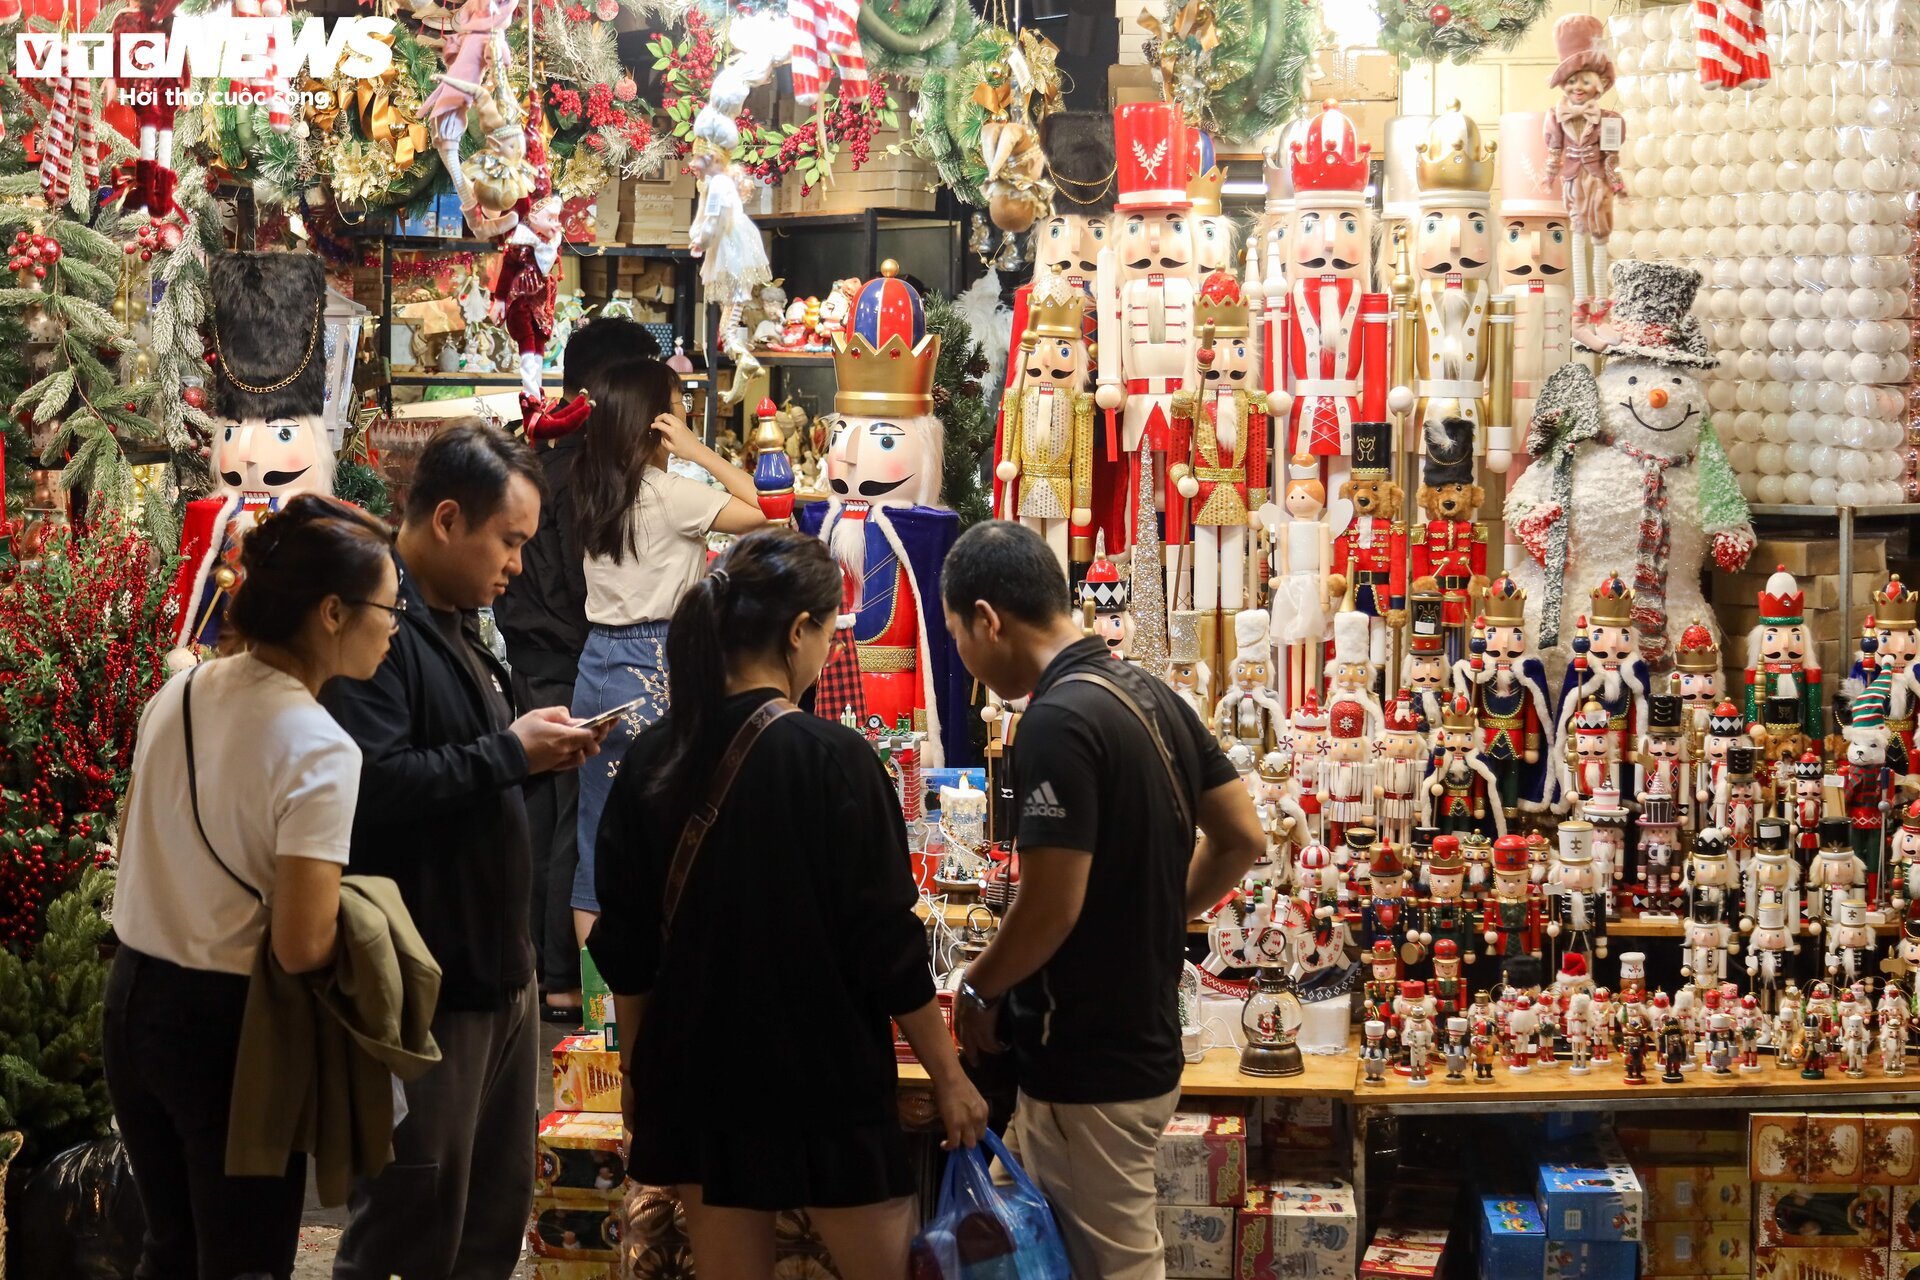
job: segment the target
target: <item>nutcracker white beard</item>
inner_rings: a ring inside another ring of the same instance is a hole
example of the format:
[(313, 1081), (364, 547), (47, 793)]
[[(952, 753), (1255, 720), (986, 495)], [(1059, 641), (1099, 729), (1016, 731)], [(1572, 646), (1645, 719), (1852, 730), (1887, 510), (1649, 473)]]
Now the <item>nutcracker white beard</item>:
[[(830, 548), (834, 558), (855, 585), (855, 594), (850, 606), (857, 610), (861, 603), (862, 586), (865, 576), (866, 548), (866, 534), (865, 521), (837, 518), (833, 526), (830, 541)], [(834, 511), (828, 518), (834, 518), (840, 512)]]

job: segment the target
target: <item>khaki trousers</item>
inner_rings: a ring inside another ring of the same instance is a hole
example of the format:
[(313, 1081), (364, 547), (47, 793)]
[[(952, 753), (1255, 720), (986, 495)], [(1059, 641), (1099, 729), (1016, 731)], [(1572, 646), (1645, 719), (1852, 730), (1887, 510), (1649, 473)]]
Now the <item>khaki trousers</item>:
[(1178, 1102), (1178, 1089), (1153, 1099), (1112, 1104), (1055, 1104), (1038, 1101), (1022, 1092), (1004, 1138), (1006, 1146), (1052, 1205), (1076, 1280), (1164, 1280), (1164, 1247), (1157, 1219), (1154, 1174), (1157, 1143)]

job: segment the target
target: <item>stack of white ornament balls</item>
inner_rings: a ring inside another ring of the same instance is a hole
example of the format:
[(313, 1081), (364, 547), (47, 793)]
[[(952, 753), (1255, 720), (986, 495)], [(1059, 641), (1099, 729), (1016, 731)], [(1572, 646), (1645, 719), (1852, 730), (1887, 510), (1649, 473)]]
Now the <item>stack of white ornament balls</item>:
[(1625, 134), (1620, 166), (1629, 197), (1617, 202), (1612, 255), (1690, 264), (1706, 281), (1695, 304), (1722, 362), (1706, 384), (1713, 422), (1750, 502), (1858, 506), (1907, 500), (1907, 391), (1914, 347), (1914, 192), (1920, 191), (1920, 25), (1905, 0), (1789, 0), (1765, 8), (1773, 43), (1773, 80), (1755, 90), (1708, 91), (1697, 77), (1692, 6), (1666, 7), (1615, 17), (1611, 24)]

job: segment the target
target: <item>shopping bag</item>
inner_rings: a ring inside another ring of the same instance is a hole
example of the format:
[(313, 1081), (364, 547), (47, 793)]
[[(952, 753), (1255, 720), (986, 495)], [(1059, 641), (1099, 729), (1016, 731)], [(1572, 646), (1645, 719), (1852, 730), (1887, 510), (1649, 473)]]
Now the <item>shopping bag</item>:
[[(1045, 1198), (990, 1129), (976, 1148), (959, 1148), (949, 1157), (934, 1218), (912, 1244), (911, 1269), (913, 1280), (1072, 1280), (1061, 1237)], [(997, 1186), (990, 1176), (989, 1157), (999, 1158), (1013, 1181), (1010, 1186)]]

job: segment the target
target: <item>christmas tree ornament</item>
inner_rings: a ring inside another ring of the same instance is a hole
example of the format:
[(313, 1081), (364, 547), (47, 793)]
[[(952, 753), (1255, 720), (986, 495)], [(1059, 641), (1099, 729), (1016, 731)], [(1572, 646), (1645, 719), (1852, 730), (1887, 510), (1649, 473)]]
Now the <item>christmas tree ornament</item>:
[(1422, 0), (1373, 0), (1379, 18), (1380, 46), (1395, 56), (1403, 67), (1415, 61), (1466, 65), (1491, 49), (1512, 50), (1549, 7), (1548, 0), (1454, 0), (1450, 3), (1427, 4)]

